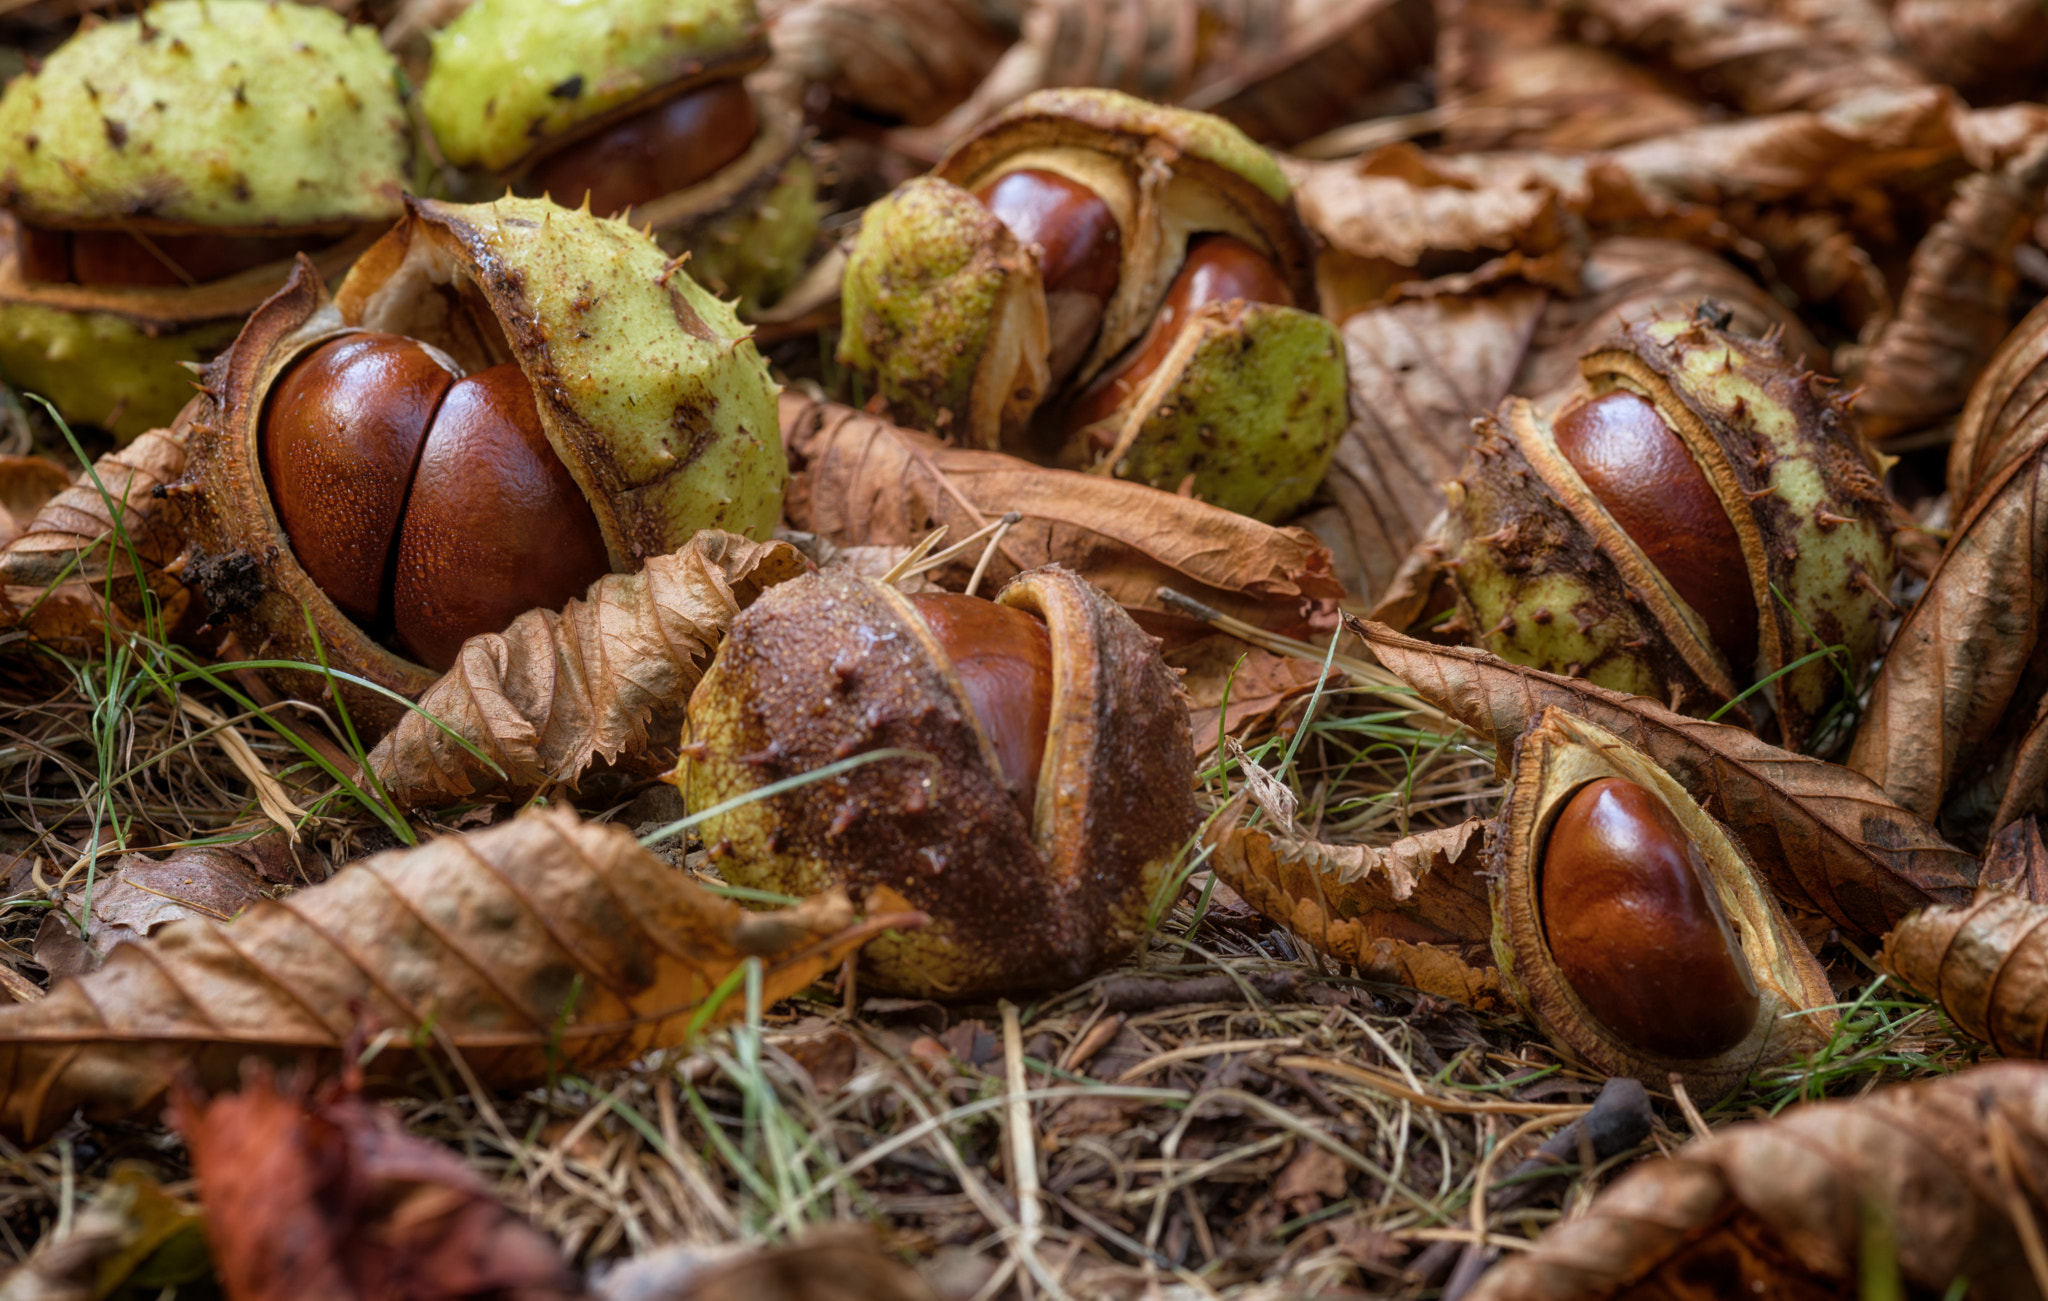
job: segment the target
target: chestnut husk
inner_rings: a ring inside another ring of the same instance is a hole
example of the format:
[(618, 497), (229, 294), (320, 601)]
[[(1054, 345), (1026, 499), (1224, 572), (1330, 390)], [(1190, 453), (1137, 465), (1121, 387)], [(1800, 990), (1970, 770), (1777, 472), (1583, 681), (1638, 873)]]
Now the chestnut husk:
[[(1549, 706), (1515, 744), (1510, 790), (1492, 826), (1489, 890), (1494, 914), (1493, 948), (1503, 985), (1529, 1018), (1560, 1049), (1609, 1076), (1631, 1076), (1660, 1087), (1673, 1072), (1682, 1076), (1689, 1092), (1703, 1103), (1727, 1094), (1752, 1071), (1813, 1051), (1826, 1043), (1836, 1021), (1832, 988), (1812, 952), (1791, 925), (1744, 850), (1721, 823), (1704, 812), (1677, 781), (1642, 753), (1604, 729)], [(1541, 869), (1550, 828), (1573, 795), (1590, 783), (1611, 776), (1637, 783), (1662, 802), (1699, 849), (1723, 909), (1739, 932), (1741, 948), (1763, 1001), (1750, 1034), (1732, 1049), (1715, 1057), (1695, 1060), (1661, 1056), (1636, 1047), (1599, 1022), (1564, 976), (1548, 947), (1541, 902)]]
[[(171, 492), (185, 498), (195, 580), (213, 613), (258, 657), (320, 661), (410, 698), (440, 676), (378, 643), (339, 610), (296, 562), (266, 485), (258, 453), (260, 428), (271, 387), (301, 356), (342, 334), (361, 329), (405, 334), (438, 348), (469, 373), (515, 361), (531, 384), (544, 433), (593, 508), (614, 572), (631, 572), (649, 557), (676, 551), (700, 528), (714, 527), (762, 540), (778, 520), (787, 469), (780, 442), (773, 381), (731, 310), (629, 226), (537, 200), (507, 198), (481, 206), (408, 199), (406, 218), (364, 255), (331, 298), (312, 264), (302, 259), (286, 287), (256, 310), (232, 347), (205, 370), (192, 413), (187, 475)], [(337, 682), (360, 727), (381, 734), (404, 710), (386, 695)], [(289, 690), (320, 691), (325, 679), (289, 672)]]
[[(1271, 156), (1223, 120), (1102, 90), (1055, 90), (1028, 95), (957, 146), (932, 171), (869, 208), (848, 260), (839, 361), (870, 376), (899, 419), (967, 446), (1003, 450), (1177, 488), (1192, 474), (1195, 494), (1270, 521), (1292, 513), (1319, 482), (1349, 414), (1343, 347), (1332, 324), (1314, 315), (1313, 248), (1291, 205), (1289, 184)], [(1037, 262), (974, 194), (1010, 171), (1050, 171), (1097, 193), (1121, 231), (1121, 274), (1094, 341), (1068, 383), (1077, 393), (1146, 332), (1196, 236), (1215, 232), (1240, 239), (1271, 260), (1299, 307), (1259, 305), (1235, 312), (1189, 313), (1175, 352), (1116, 414), (1114, 435), (1092, 441), (1084, 430), (1050, 438), (1032, 423), (1056, 412), (1047, 363), (1048, 314)]]
[(1050, 727), (1033, 809), (1022, 809), (944, 651), (906, 597), (892, 587), (842, 573), (812, 573), (772, 588), (736, 619), (690, 703), (690, 730), (677, 777), (691, 809), (701, 810), (872, 749), (897, 746), (933, 757), (930, 762), (894, 757), (711, 818), (701, 832), (718, 869), (733, 884), (788, 893), (840, 882), (873, 910), (921, 909), (933, 919), (924, 929), (878, 937), (862, 954), (863, 987), (948, 999), (1011, 994), (1072, 984), (1134, 949), (1168, 871), (1200, 821), (1193, 800), (1194, 755), (1180, 687), (1151, 640), (1121, 609), (1072, 572), (1053, 566), (1020, 574), (995, 600), (1043, 619), (1050, 632), (1054, 681)]
[[(1582, 390), (1559, 410), (1622, 388), (1648, 399), (1689, 451), (1730, 518), (1747, 564), (1746, 580), (1758, 612), (1759, 652), (1755, 664), (1732, 664), (1691, 609), (1606, 511), (1557, 447), (1553, 420), (1522, 399), (1510, 399), (1486, 426), (1461, 479), (1451, 486), (1443, 543), (1463, 619), (1477, 643), (1508, 660), (1587, 678), (1599, 685), (1655, 698), (1679, 711), (1703, 716), (1727, 704), (1750, 682), (1765, 683), (1749, 699), (1770, 706), (1784, 747), (1803, 749), (1841, 695), (1843, 674), (1862, 675), (1875, 657), (1889, 608), (1897, 511), (1881, 488), (1881, 462), (1856, 431), (1832, 385), (1784, 354), (1775, 339), (1755, 340), (1731, 333), (1715, 305), (1706, 302), (1692, 318), (1639, 322), (1581, 360)], [(1817, 649), (1841, 645), (1847, 660), (1823, 655), (1792, 668)]]

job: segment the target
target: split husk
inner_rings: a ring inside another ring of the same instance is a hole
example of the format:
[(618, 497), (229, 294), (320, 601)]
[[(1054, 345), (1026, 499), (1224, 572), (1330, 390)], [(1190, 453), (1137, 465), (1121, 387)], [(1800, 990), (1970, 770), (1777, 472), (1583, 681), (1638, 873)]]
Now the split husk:
[(1816, 939), (1832, 924), (1866, 939), (1885, 935), (1910, 914), (1932, 904), (1967, 904), (1977, 887), (1978, 861), (1945, 841), (1928, 822), (1892, 802), (1874, 783), (1853, 770), (1774, 747), (1741, 728), (1684, 717), (1650, 701), (1504, 661), (1482, 651), (1419, 642), (1378, 624), (1347, 621), (1381, 663), (1415, 688), (1419, 695), (1493, 742), (1499, 755), (1550, 706), (1617, 735), (1674, 778), (1734, 835), (1801, 931)]
[[(355, 329), (403, 333), (439, 348), (467, 372), (515, 360), (534, 389), (541, 427), (595, 514), (614, 572), (629, 573), (650, 557), (677, 551), (700, 527), (764, 537), (778, 518), (786, 467), (776, 429), (772, 381), (729, 306), (699, 287), (644, 236), (625, 225), (539, 201), (508, 198), (479, 206), (410, 200), (405, 221), (362, 258), (331, 299), (309, 265), (252, 317), (233, 348), (208, 369), (189, 424), (188, 517), (195, 575), (214, 615), (266, 656), (325, 662), (406, 696), (418, 696), (438, 676), (372, 640), (323, 594), (294, 558), (264, 481), (257, 447), (266, 396), (295, 360), (329, 340)], [(344, 685), (349, 708), (368, 730), (382, 734), (403, 710), (382, 695)], [(298, 674), (293, 691), (321, 691), (328, 682)]]
[(357, 1032), (397, 1032), (367, 1068), (373, 1085), (401, 1083), (423, 1054), (457, 1053), (484, 1087), (523, 1087), (561, 1069), (594, 1069), (684, 1041), (698, 1023), (740, 1012), (739, 999), (706, 1006), (713, 992), (749, 957), (764, 960), (766, 998), (784, 997), (830, 971), (893, 918), (857, 925), (843, 894), (774, 913), (743, 913), (638, 846), (626, 831), (555, 810), (525, 813), (506, 825), (375, 856), (283, 901), (260, 902), (226, 925), (198, 920), (174, 923), (152, 940), (117, 947), (99, 972), (59, 984), (40, 1003), (0, 1007), (0, 1129), (17, 1141), (37, 1141), (80, 1109), (96, 1124), (158, 1104), (182, 1071), (211, 1089), (231, 1084), (245, 1059), (316, 1060), (331, 1067)]
[(1137, 943), (1164, 877), (1199, 821), (1192, 797), (1194, 761), (1180, 688), (1150, 639), (1117, 607), (1071, 572), (1052, 567), (1023, 573), (996, 600), (1041, 619), (1050, 634), (1052, 685), (1049, 730), (1032, 809), (1021, 808), (946, 654), (914, 606), (892, 587), (834, 572), (805, 575), (767, 591), (734, 622), (690, 704), (690, 729), (676, 781), (696, 811), (868, 751), (891, 747), (914, 751), (725, 812), (705, 823), (701, 834), (728, 881), (789, 894), (844, 887), (873, 910), (919, 909), (933, 920), (918, 932), (881, 939), (862, 956), (863, 984), (922, 997), (954, 998), (1026, 992), (1073, 983), (1114, 961)]
[[(671, 769), (688, 699), (733, 617), (767, 589), (804, 571), (807, 562), (786, 542), (757, 543), (715, 530), (702, 530), (680, 552), (653, 558), (635, 574), (606, 576), (561, 611), (529, 610), (502, 633), (474, 637), (464, 644), (460, 660), (370, 753), (369, 768), (398, 807), (415, 808), (480, 797), (520, 798), (555, 782), (572, 787), (597, 762), (649, 776)], [(497, 766), (494, 772), (464, 741)]]
[[(1515, 743), (1511, 789), (1492, 829), (1489, 890), (1493, 905), (1493, 944), (1503, 983), (1524, 1011), (1556, 1045), (1609, 1076), (1624, 1075), (1656, 1083), (1681, 1074), (1689, 1091), (1715, 1099), (1735, 1089), (1752, 1071), (1816, 1051), (1830, 1039), (1836, 1021), (1834, 992), (1812, 952), (1787, 921), (1763, 879), (1725, 826), (1705, 813), (1683, 786), (1653, 760), (1604, 729), (1549, 707)], [(1722, 1054), (1701, 1060), (1672, 1057), (1643, 1049), (1601, 1023), (1549, 952), (1540, 881), (1551, 827), (1559, 812), (1584, 785), (1608, 777), (1623, 778), (1645, 788), (1668, 809), (1700, 852), (1703, 886), (1714, 891), (1739, 936), (1741, 954), (1761, 995), (1761, 1007), (1746, 1038)]]
[(2048, 1148), (2048, 1066), (1998, 1062), (1926, 1081), (1893, 1085), (1856, 1099), (1807, 1104), (1770, 1121), (1734, 1126), (1626, 1173), (1579, 1215), (1554, 1225), (1529, 1252), (1508, 1255), (1468, 1295), (1471, 1301), (1595, 1301), (1697, 1295), (1701, 1279), (1715, 1296), (1752, 1295), (1819, 1300), (1858, 1294), (1859, 1282), (1894, 1268), (1902, 1295), (1940, 1295), (1965, 1278), (1971, 1295), (2040, 1298), (2039, 1227), (2048, 1209), (2037, 1175)]

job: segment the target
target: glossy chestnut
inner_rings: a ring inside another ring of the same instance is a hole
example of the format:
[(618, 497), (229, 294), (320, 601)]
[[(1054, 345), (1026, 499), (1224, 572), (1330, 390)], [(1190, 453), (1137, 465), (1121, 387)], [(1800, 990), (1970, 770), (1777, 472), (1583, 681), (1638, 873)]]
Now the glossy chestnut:
[(587, 197), (592, 213), (606, 217), (702, 181), (744, 154), (759, 132), (759, 121), (753, 101), (743, 81), (734, 79), (716, 83), (674, 97), (588, 137), (575, 140), (539, 162), (528, 174), (523, 189), (534, 194), (549, 194), (557, 203), (579, 208)]
[(1554, 821), (1544, 850), (1539, 879), (1545, 942), (1569, 986), (1603, 1025), (1640, 1051), (1687, 1060), (1711, 1059), (1741, 1044), (1757, 1023), (1762, 998), (1742, 947), (1710, 881), (1699, 849), (1653, 792), (1624, 778), (1604, 778), (1575, 792)]
[(1553, 424), (1558, 447), (1615, 522), (1662, 573), (1677, 593), (1705, 622), (1711, 636), (1739, 675), (1750, 673), (1758, 653), (1758, 615), (1740, 542), (1725, 508), (1695, 459), (1649, 399), (1619, 388), (1561, 413)]
[(985, 734), (989, 738), (1008, 781), (1028, 817), (1035, 805), (1037, 786), (1050, 727), (1053, 683), (1051, 639), (1045, 624), (1027, 613), (975, 597), (945, 593), (913, 595), (910, 600), (947, 655)]
[(203, 284), (283, 260), (300, 251), (312, 253), (335, 242), (330, 237), (237, 235), (233, 234), (180, 235), (137, 233), (119, 230), (62, 230), (23, 226), (19, 230), (22, 278), (30, 281), (112, 286), (167, 287)]
[(1077, 397), (1065, 420), (1070, 433), (1106, 420), (1128, 401), (1169, 356), (1186, 316), (1207, 304), (1235, 299), (1293, 307), (1295, 298), (1287, 283), (1271, 260), (1247, 243), (1232, 236), (1211, 234), (1197, 237), (1189, 243), (1187, 256), (1147, 331), (1120, 362)]
[(260, 458), (274, 508), (302, 568), (348, 617), (374, 632), (389, 622), (389, 560), (424, 438), (445, 394), (458, 377), (450, 366), (411, 338), (367, 331), (334, 339), (302, 358), (272, 391), (259, 437)]
[(1093, 189), (1056, 173), (1038, 169), (1021, 169), (1004, 174), (974, 191), (977, 197), (1022, 243), (1039, 247), (1041, 277), (1047, 300), (1050, 374), (1053, 385), (1061, 384), (1083, 360), (1097, 335), (1108, 302), (1117, 290), (1122, 264), (1122, 231), (1108, 205)]

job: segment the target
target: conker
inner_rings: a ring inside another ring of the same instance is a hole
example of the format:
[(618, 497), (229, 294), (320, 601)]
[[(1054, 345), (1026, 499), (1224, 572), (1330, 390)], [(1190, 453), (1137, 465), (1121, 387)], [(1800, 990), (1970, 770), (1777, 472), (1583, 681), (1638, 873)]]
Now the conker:
[(976, 189), (975, 195), (1022, 243), (1038, 245), (1048, 313), (1049, 351), (1048, 364), (1053, 385), (1061, 384), (1083, 360), (1097, 335), (1107, 305), (1119, 283), (1122, 261), (1122, 232), (1108, 204), (1091, 188), (1053, 172), (1020, 168)]
[(1553, 425), (1558, 448), (1617, 524), (1661, 572), (1681, 598), (1704, 620), (1711, 636), (1739, 674), (1751, 671), (1758, 653), (1758, 614), (1741, 545), (1723, 504), (1690, 452), (1649, 400), (1629, 390), (1618, 389), (1560, 413)]
[(743, 81), (724, 81), (673, 97), (588, 137), (577, 139), (538, 163), (526, 177), (525, 188), (533, 194), (546, 193), (559, 203), (576, 208), (587, 196), (591, 212), (606, 217), (704, 180), (744, 154), (760, 130), (754, 103)]
[(1540, 868), (1540, 896), (1545, 940), (1566, 981), (1600, 1022), (1636, 1049), (1672, 1058), (1702, 1060), (1726, 1053), (1750, 1035), (1762, 1007), (1759, 989), (1732, 927), (1709, 880), (1700, 851), (1656, 794), (1622, 777), (1593, 781), (1572, 795), (1552, 825)]
[(1066, 419), (1069, 433), (1093, 425), (1113, 415), (1165, 360), (1178, 338), (1180, 321), (1205, 304), (1235, 299), (1293, 307), (1295, 297), (1274, 262), (1250, 245), (1232, 236), (1212, 234), (1190, 240), (1186, 258), (1146, 333), (1122, 361), (1078, 396)]
[(170, 287), (214, 281), (283, 260), (300, 251), (315, 252), (334, 243), (333, 238), (314, 235), (293, 236), (132, 234), (122, 230), (63, 230), (21, 226), (19, 238), (23, 279), (48, 283), (150, 287)]
[(462, 379), (422, 344), (401, 336), (365, 332), (342, 336), (315, 349), (283, 376), (270, 399), (258, 440), (266, 480), (287, 537), (304, 570), (347, 616), (432, 670), (448, 669), (468, 636), (500, 630), (528, 608), (561, 606), (610, 569), (594, 512), (544, 436), (530, 386), (516, 364), (506, 363)]
[(1027, 817), (1033, 808), (1050, 726), (1053, 685), (1051, 639), (1045, 624), (1029, 614), (976, 597), (941, 593), (912, 595), (911, 601), (946, 653)]

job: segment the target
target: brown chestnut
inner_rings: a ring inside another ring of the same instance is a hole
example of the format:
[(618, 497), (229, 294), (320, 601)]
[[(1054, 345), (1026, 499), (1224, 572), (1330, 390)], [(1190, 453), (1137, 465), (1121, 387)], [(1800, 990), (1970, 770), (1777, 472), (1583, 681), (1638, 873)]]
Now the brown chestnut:
[(1623, 778), (1604, 778), (1574, 793), (1554, 822), (1545, 846), (1539, 876), (1545, 942), (1567, 982), (1599, 1022), (1640, 1051), (1698, 1061), (1728, 1052), (1751, 1034), (1761, 1009), (1760, 991), (1732, 926), (1707, 875), (1700, 850), (1655, 793)]
[(550, 195), (557, 203), (579, 207), (587, 196), (591, 212), (605, 217), (695, 184), (715, 173), (745, 153), (760, 130), (755, 106), (743, 80), (727, 80), (676, 96), (590, 136), (576, 139), (538, 163), (527, 176), (523, 187), (528, 193)]
[(441, 671), (451, 666), (467, 637), (500, 630), (529, 608), (560, 608), (610, 569), (595, 514), (542, 430), (530, 385), (516, 364), (505, 362), (451, 385), (426, 437), (401, 524), (394, 578), (393, 626), (399, 647), (419, 662)]
[(1759, 650), (1758, 614), (1741, 545), (1724, 506), (1693, 456), (1650, 401), (1631, 391), (1618, 389), (1561, 412), (1553, 424), (1558, 447), (1608, 513), (1708, 627), (1710, 636), (1740, 675), (1752, 671)]
[(1270, 259), (1245, 242), (1228, 235), (1209, 234), (1190, 240), (1185, 260), (1148, 329), (1124, 358), (1077, 397), (1065, 421), (1070, 433), (1105, 420), (1122, 407), (1164, 361), (1178, 338), (1180, 322), (1205, 304), (1235, 299), (1293, 307), (1295, 298), (1286, 281)]
[(1029, 614), (976, 597), (946, 593), (912, 595), (911, 602), (946, 653), (1027, 817), (1035, 805), (1038, 778), (1049, 734), (1053, 683), (1050, 635), (1044, 623)]
[(347, 616), (373, 631), (388, 624), (390, 559), (423, 439), (456, 374), (416, 341), (397, 335), (365, 332), (342, 336), (317, 348), (285, 375), (271, 395), (259, 437), (260, 459), (273, 504), (301, 567)]
[(24, 280), (146, 287), (167, 287), (207, 283), (285, 259), (300, 251), (315, 252), (333, 241), (316, 237), (294, 236), (133, 234), (122, 230), (53, 230), (24, 226), (20, 228), (21, 270)]
[(1006, 173), (975, 191), (977, 197), (1022, 243), (1039, 248), (1041, 277), (1047, 300), (1049, 346), (1048, 363), (1052, 385), (1062, 384), (1089, 352), (1121, 275), (1122, 251), (1121, 229), (1107, 203), (1091, 188), (1052, 171), (1022, 169)]

